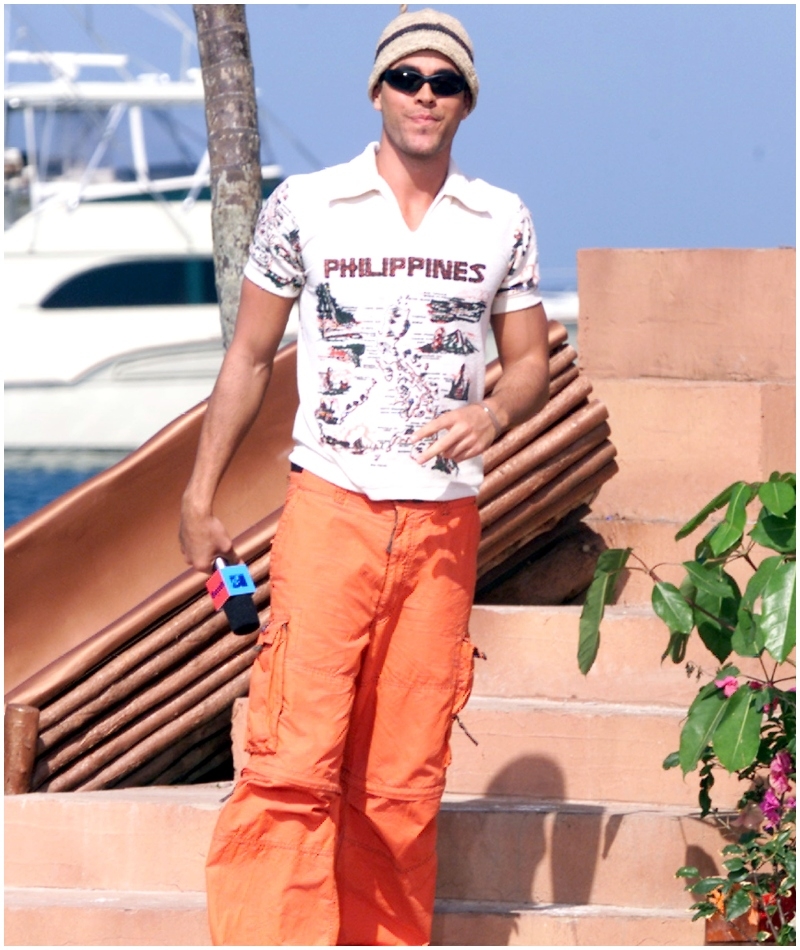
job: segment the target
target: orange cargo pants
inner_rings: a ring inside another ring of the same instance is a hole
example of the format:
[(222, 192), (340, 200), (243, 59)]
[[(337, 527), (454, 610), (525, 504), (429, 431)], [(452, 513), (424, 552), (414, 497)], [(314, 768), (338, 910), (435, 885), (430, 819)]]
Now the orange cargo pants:
[(420, 945), (430, 942), (436, 875), (436, 823), (449, 757), (449, 739), (454, 717), (467, 700), (472, 685), (473, 649), (466, 632), (475, 583), (479, 520), (475, 498), (446, 502), (377, 502), (336, 487), (306, 471), (293, 474), (271, 559), (272, 609), (251, 678), (247, 732), (248, 765), (219, 817), (207, 862), (208, 907), (213, 942), (218, 945)]

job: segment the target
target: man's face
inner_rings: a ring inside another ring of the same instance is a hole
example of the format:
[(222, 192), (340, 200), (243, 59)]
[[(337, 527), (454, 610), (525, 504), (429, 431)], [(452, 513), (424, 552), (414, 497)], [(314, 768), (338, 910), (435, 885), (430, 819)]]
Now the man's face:
[[(374, 108), (382, 112), (384, 133), (392, 144), (400, 153), (413, 157), (422, 158), (434, 156), (449, 148), (460, 124), (469, 111), (466, 91), (454, 96), (435, 96), (426, 82), (416, 93), (406, 93), (393, 89), (385, 82), (380, 82), (373, 97)], [(391, 67), (408, 66), (427, 76), (443, 70), (459, 71), (450, 59), (435, 51), (422, 51), (398, 60)]]

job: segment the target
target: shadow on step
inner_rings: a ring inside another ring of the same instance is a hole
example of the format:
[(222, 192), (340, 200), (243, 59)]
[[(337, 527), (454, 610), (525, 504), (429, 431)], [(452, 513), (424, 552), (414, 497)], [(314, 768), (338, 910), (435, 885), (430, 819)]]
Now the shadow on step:
[[(602, 806), (568, 804), (568, 791), (563, 771), (553, 759), (540, 755), (521, 756), (496, 774), (486, 791), (487, 798), (458, 809), (458, 835), (439, 836), (449, 853), (440, 854), (439, 898), (542, 904), (580, 905), (589, 904), (598, 863), (611, 849), (622, 816), (609, 816)], [(492, 945), (508, 946), (517, 924), (512, 914), (506, 920), (499, 916), (492, 920)], [(482, 943), (488, 934), (481, 930)]]
[[(530, 876), (526, 883), (532, 884), (537, 866), (545, 859), (549, 862), (552, 891), (548, 902), (558, 904), (589, 904), (596, 868), (600, 855), (600, 841), (604, 811), (602, 806), (580, 806), (580, 846), (576, 848), (574, 815), (565, 811), (555, 811), (548, 841), (544, 840), (546, 833), (543, 827), (535, 846), (531, 849)], [(488, 795), (506, 795), (513, 794), (553, 803), (568, 802), (568, 791), (562, 770), (554, 761), (544, 756), (533, 755), (520, 757), (498, 773), (489, 786)], [(604, 842), (603, 850), (607, 852), (613, 840), (613, 831), (608, 827), (606, 837), (612, 832), (612, 838)]]

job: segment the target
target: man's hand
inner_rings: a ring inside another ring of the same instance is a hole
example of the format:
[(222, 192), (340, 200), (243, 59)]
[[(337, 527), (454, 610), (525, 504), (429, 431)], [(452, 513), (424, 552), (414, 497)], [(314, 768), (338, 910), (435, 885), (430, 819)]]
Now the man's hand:
[[(538, 304), (530, 308), (493, 315), (492, 322), (503, 372), (486, 403), (497, 420), (502, 432), (530, 417), (548, 403), (549, 355), (547, 321), (543, 306)], [(436, 441), (422, 452), (413, 456), (418, 463), (423, 464), (438, 455), (457, 463), (482, 454), (499, 435), (491, 415), (479, 404), (472, 404), (442, 414), (419, 429), (412, 438), (413, 445), (441, 432)]]
[(441, 432), (436, 441), (421, 453), (412, 456), (420, 465), (438, 456), (451, 460), (457, 463), (482, 454), (494, 441), (497, 433), (494, 423), (488, 413), (478, 404), (472, 404), (455, 410), (445, 412), (419, 429), (412, 438), (412, 443), (416, 444), (429, 437)]
[(238, 559), (235, 554), (231, 540), (222, 522), (214, 514), (195, 511), (185, 499), (182, 506), (179, 538), (182, 552), (187, 562), (196, 569), (210, 575), (214, 569), (213, 562), (216, 557), (222, 556), (230, 563), (236, 563)]

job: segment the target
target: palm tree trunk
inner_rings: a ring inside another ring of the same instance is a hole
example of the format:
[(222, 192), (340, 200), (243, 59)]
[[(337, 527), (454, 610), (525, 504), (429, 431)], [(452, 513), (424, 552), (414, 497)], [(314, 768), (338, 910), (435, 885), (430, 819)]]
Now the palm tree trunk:
[(212, 205), (212, 227), (216, 286), (219, 301), (223, 341), (226, 350), (232, 339), (240, 295), (242, 275), (261, 202), (260, 140), (258, 130), (254, 78), (244, 4), (193, 4), (205, 96), (205, 111), (207, 124)]

